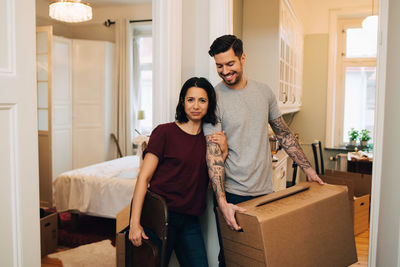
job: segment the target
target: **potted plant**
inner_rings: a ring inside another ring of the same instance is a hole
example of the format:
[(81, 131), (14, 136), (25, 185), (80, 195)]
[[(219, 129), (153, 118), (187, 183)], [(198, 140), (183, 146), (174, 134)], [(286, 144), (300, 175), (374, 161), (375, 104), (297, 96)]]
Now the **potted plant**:
[(359, 132), (353, 128), (351, 128), (349, 132), (348, 130), (349, 140), (350, 142), (348, 143), (352, 146), (355, 146), (356, 144), (357, 137), (359, 136)]
[(370, 131), (366, 129), (362, 129), (359, 136), (359, 139), (362, 147), (366, 147), (367, 146), (367, 142), (371, 139), (370, 132)]

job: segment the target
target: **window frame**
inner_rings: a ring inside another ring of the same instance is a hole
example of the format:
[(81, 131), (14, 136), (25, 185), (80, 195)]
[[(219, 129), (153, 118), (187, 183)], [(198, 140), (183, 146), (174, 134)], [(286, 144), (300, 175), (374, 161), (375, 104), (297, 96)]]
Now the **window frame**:
[(376, 66), (376, 58), (347, 58), (345, 54), (346, 52), (346, 29), (351, 28), (360, 28), (365, 15), (361, 16), (335, 17), (336, 27), (330, 29), (330, 38), (333, 38), (334, 42), (330, 44), (330, 69), (333, 70), (332, 74), (328, 79), (327, 110), (326, 133), (326, 147), (334, 148), (346, 146), (344, 145), (348, 144), (343, 142), (344, 132), (343, 134), (344, 122), (345, 78), (346, 67), (372, 66)]
[[(153, 43), (152, 29), (153, 25), (148, 22), (141, 22), (131, 26), (132, 33), (132, 56), (133, 54), (132, 62), (133, 66), (132, 79), (133, 84), (132, 89), (131, 109), (132, 117), (132, 131), (131, 129), (132, 136), (132, 140), (136, 134), (138, 129), (142, 133), (143, 129), (139, 128), (138, 125), (139, 121), (136, 119), (137, 113), (140, 109), (141, 103), (140, 104), (142, 91), (141, 93), (139, 83), (142, 71), (151, 70), (153, 73), (153, 61), (150, 63), (141, 63), (139, 59), (135, 57), (135, 43), (138, 39), (142, 38), (146, 38), (150, 37)], [(145, 115), (153, 120), (152, 116), (148, 114)], [(133, 99), (135, 97), (139, 98), (137, 100)], [(152, 112), (154, 112), (154, 107), (152, 107)], [(152, 91), (152, 98), (153, 96), (153, 89)], [(151, 82), (153, 83), (153, 77)], [(148, 134), (147, 132), (143, 134)], [(153, 100), (152, 103), (153, 106)]]

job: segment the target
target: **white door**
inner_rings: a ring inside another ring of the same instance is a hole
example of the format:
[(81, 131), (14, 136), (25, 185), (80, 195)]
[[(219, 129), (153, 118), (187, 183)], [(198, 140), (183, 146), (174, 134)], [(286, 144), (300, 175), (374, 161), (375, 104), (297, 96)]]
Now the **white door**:
[(0, 53), (0, 185), (1, 190), (0, 197), (0, 210), (1, 214), (0, 225), (0, 266), (40, 266), (39, 186), (38, 177), (38, 146), (36, 104), (37, 106), (36, 93), (35, 38), (35, 1), (27, 0), (1, 0), (0, 5)]
[(72, 169), (72, 40), (65, 38), (53, 36), (52, 56), (53, 62), (52, 66), (53, 70), (52, 75), (52, 128), (52, 158), (53, 170), (52, 172), (53, 180), (61, 173)]

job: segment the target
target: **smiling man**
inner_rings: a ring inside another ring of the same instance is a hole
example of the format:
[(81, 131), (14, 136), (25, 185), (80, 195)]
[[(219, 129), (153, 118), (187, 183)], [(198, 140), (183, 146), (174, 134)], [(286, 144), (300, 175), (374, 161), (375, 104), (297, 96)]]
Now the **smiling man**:
[[(216, 39), (210, 47), (209, 55), (214, 58), (217, 71), (222, 80), (215, 88), (218, 102), (218, 121), (217, 125), (204, 124), (203, 129), (207, 142), (207, 162), (209, 175), (215, 195), (214, 205), (219, 206), (227, 224), (232, 230), (241, 230), (234, 217), (236, 211), (243, 211), (236, 204), (263, 195), (273, 192), (272, 177), (272, 162), (269, 145), (267, 127), (269, 123), (281, 145), (292, 159), (300, 166), (307, 176), (308, 180), (324, 184), (309, 163), (297, 140), (288, 127), (282, 117), (274, 94), (268, 85), (247, 79), (243, 71), (247, 56), (243, 52), (243, 42), (234, 35), (225, 35)], [(221, 149), (213, 140), (213, 134), (218, 131), (224, 131), (227, 139), (228, 147), (228, 156), (224, 163)], [(220, 245), (219, 266), (225, 266), (219, 227), (217, 219), (218, 232)]]

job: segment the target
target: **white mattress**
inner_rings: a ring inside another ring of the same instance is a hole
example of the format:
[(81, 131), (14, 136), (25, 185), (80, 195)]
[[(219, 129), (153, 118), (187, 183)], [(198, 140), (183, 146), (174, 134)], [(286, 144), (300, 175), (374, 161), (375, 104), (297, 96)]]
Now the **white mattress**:
[(121, 158), (62, 173), (54, 180), (54, 195), (57, 211), (77, 210), (80, 212), (91, 215), (110, 218), (116, 218), (117, 213), (125, 207), (131, 201), (139, 168), (140, 161), (138, 156), (129, 156)]

